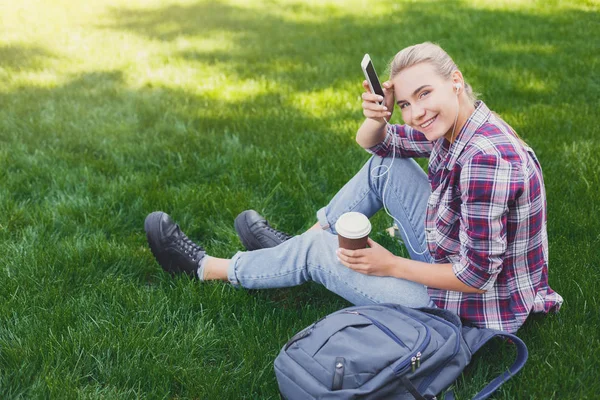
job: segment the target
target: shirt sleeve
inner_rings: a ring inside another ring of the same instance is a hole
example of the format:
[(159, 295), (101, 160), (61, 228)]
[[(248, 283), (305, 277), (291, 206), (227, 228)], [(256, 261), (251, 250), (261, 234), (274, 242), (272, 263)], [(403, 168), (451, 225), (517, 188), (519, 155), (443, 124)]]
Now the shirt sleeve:
[(461, 214), (460, 239), (461, 245), (460, 260), (453, 264), (453, 270), (458, 279), (469, 286), (483, 290), (488, 290), (494, 285), (497, 276), (502, 270), (504, 257), (507, 247), (507, 220), (510, 200), (514, 200), (515, 195), (523, 185), (523, 181), (515, 178), (515, 171), (510, 163), (495, 155), (484, 154), (473, 157), (462, 169), (460, 177), (461, 205)]
[(407, 125), (392, 125), (392, 128), (386, 130), (386, 136), (382, 142), (366, 150), (380, 157), (388, 157), (393, 151), (396, 157), (405, 158), (420, 158), (429, 157), (433, 148), (433, 143), (428, 140), (423, 133), (416, 130)]

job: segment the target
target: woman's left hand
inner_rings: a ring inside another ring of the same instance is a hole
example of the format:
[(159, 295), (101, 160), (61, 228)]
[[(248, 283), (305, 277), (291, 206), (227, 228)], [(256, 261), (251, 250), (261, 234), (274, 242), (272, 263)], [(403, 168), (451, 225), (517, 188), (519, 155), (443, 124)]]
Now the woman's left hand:
[(382, 276), (393, 276), (392, 272), (397, 262), (397, 257), (385, 248), (374, 241), (370, 237), (368, 241), (369, 248), (354, 250), (350, 250), (339, 248), (337, 251), (337, 257), (343, 265), (356, 271), (367, 275)]

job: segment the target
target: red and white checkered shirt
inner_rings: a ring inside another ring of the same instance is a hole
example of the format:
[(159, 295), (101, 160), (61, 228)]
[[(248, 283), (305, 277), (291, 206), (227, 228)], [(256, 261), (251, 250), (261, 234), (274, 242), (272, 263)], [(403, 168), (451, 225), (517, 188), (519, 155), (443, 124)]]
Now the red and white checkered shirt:
[(546, 198), (541, 168), (533, 150), (518, 139), (511, 128), (493, 114), (483, 102), (478, 101), (474, 112), (469, 118), (451, 146), (443, 137), (430, 143), (423, 134), (406, 125), (394, 125), (397, 145), (393, 146), (392, 134), (388, 133), (383, 142), (368, 150), (381, 157), (389, 156), (393, 149), (398, 157), (429, 157), (428, 175), (432, 191), (428, 201), (425, 231), (428, 247), (435, 263), (451, 263), (456, 277), (469, 286), (484, 290), (483, 294), (428, 288), (429, 295), (438, 307), (450, 310), (477, 326), (515, 332), (525, 321), (530, 312), (558, 311), (563, 301), (562, 297), (548, 286), (548, 248), (546, 222)]

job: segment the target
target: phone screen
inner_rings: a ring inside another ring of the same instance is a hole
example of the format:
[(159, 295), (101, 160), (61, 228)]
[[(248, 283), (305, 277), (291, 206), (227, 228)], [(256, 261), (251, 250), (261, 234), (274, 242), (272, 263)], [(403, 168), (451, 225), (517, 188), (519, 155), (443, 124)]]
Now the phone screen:
[(366, 67), (366, 74), (368, 75), (368, 79), (370, 82), (373, 90), (375, 94), (377, 94), (381, 96), (385, 96), (384, 95), (382, 88), (375, 70), (373, 65), (371, 61), (369, 61)]

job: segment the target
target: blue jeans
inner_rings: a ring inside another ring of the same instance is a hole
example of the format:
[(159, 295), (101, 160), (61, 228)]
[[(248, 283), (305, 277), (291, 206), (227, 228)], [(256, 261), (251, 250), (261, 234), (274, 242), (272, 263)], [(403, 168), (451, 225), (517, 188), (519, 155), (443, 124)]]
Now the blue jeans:
[(413, 159), (396, 158), (388, 172), (391, 176), (386, 185), (387, 175), (380, 176), (392, 159), (373, 156), (363, 167), (334, 197), (328, 205), (317, 212), (317, 218), (323, 230), (310, 230), (275, 247), (248, 252), (239, 252), (231, 260), (228, 271), (228, 279), (234, 286), (252, 289), (275, 288), (295, 286), (308, 281), (318, 282), (355, 305), (364, 305), (376, 303), (396, 303), (411, 307), (433, 306), (425, 286), (414, 282), (392, 277), (369, 276), (355, 271), (340, 263), (336, 255), (338, 243), (334, 222), (343, 214), (350, 211), (360, 211), (369, 218), (383, 207), (382, 199), (385, 185), (385, 204), (389, 211), (402, 225), (406, 232), (400, 231), (404, 242), (410, 242), (415, 251), (407, 244), (407, 248), (412, 259), (427, 262), (432, 262), (425, 241), (425, 218), (427, 201), (431, 191), (427, 176)]

